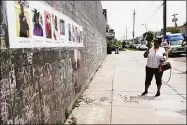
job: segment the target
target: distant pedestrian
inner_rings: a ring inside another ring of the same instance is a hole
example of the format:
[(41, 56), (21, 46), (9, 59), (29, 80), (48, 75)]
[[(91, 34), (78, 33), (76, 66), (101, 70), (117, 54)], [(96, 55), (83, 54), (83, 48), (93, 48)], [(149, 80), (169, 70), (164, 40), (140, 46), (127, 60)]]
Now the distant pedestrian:
[(115, 54), (119, 54), (119, 47), (117, 46), (115, 46)]
[(162, 40), (160, 39), (155, 39), (154, 41), (154, 45), (151, 49), (147, 50), (144, 54), (144, 57), (147, 58), (146, 73), (145, 86), (145, 90), (142, 94), (142, 96), (147, 94), (148, 93), (148, 89), (151, 84), (152, 79), (155, 74), (155, 76), (157, 87), (157, 92), (155, 96), (160, 96), (160, 91), (162, 83), (162, 78), (163, 72), (160, 72), (159, 70), (159, 66), (161, 63), (162, 62), (166, 60), (166, 52), (164, 48), (160, 47), (162, 42)]

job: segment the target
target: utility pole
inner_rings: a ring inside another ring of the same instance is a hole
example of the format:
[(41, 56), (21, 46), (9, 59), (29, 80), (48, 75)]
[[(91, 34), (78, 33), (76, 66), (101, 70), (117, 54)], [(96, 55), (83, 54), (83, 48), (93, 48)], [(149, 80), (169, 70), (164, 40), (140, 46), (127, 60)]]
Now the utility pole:
[(127, 26), (126, 28), (126, 41), (127, 39)]
[(147, 25), (145, 23), (145, 27), (147, 33)]
[(177, 15), (179, 14), (175, 14), (171, 15), (175, 17), (172, 19), (172, 22), (175, 22), (175, 27), (177, 27), (177, 25), (176, 21), (178, 21), (178, 18), (177, 20), (176, 15)]
[(134, 43), (134, 38), (135, 32), (134, 34), (135, 24), (135, 14), (136, 14), (134, 9), (133, 18), (133, 45)]
[(166, 9), (166, 0), (164, 0), (163, 3), (163, 30), (164, 40), (166, 37), (166, 24), (167, 26), (166, 21), (166, 16), (167, 18), (166, 12), (167, 14)]
[(145, 27), (147, 33), (147, 28), (146, 24), (141, 24), (145, 26)]

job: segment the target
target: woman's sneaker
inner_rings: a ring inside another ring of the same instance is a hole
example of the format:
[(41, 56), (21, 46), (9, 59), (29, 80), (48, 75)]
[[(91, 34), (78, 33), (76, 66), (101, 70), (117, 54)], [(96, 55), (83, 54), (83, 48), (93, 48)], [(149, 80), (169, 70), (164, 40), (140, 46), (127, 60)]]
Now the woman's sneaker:
[(160, 91), (157, 91), (156, 96), (155, 94), (156, 97), (160, 96)]
[(149, 93), (146, 91), (145, 91), (140, 95), (143, 96), (147, 94)]

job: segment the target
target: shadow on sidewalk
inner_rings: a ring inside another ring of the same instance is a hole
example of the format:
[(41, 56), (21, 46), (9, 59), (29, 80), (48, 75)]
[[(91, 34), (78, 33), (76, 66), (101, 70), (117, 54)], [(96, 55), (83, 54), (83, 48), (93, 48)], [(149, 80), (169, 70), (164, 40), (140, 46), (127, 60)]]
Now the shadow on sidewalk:
[(182, 115), (186, 116), (186, 110), (178, 110), (180, 111), (175, 111), (178, 113)]
[(148, 100), (146, 101), (156, 100), (158, 98), (154, 96), (146, 96), (148, 95), (142, 96), (139, 95), (136, 97), (142, 100)]

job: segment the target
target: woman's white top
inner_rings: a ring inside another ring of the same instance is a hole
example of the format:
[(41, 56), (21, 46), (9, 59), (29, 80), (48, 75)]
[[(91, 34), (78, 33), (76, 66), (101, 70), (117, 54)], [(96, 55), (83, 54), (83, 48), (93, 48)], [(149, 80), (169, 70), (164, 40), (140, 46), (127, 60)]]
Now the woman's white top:
[(152, 68), (158, 68), (161, 62), (159, 61), (163, 58), (164, 58), (163, 54), (166, 52), (164, 48), (162, 47), (160, 47), (156, 50), (155, 51), (153, 46), (149, 51), (149, 52), (147, 60), (147, 67)]

